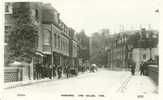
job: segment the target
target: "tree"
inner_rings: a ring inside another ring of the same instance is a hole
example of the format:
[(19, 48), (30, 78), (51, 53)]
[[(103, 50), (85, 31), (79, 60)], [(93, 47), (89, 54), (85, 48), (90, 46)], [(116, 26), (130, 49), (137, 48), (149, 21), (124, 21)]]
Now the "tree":
[(157, 47), (158, 41), (158, 33), (155, 31), (148, 30), (148, 31), (144, 29), (143, 29), (139, 32), (135, 32), (134, 34), (130, 35), (129, 36), (128, 41), (127, 39), (127, 43), (133, 46), (133, 48), (149, 48), (150, 50), (150, 59), (152, 54), (151, 50), (152, 48)]
[(81, 59), (82, 57), (84, 61), (89, 60), (90, 53), (89, 55), (90, 51), (89, 53), (90, 48), (89, 37), (86, 35), (84, 30), (80, 30), (82, 31), (77, 34), (76, 35), (76, 36), (80, 42), (80, 48), (78, 54), (78, 55)]
[(103, 65), (107, 64), (107, 58), (108, 60), (107, 54), (107, 50), (111, 45), (112, 37), (111, 37), (109, 29), (102, 29), (101, 31), (93, 33), (91, 37), (91, 58), (90, 56), (91, 63), (99, 64), (103, 64)]
[(17, 58), (21, 61), (23, 61), (30, 62), (35, 53), (37, 46), (38, 37), (37, 32), (38, 34), (38, 28), (33, 22), (33, 20), (31, 16), (31, 12), (29, 7), (29, 3), (23, 2), (19, 2), (21, 3), (15, 3), (14, 6), (14, 12), (13, 17), (15, 21), (14, 26), (12, 29), (11, 34), (9, 36), (9, 40), (8, 44), (10, 57), (17, 59)]

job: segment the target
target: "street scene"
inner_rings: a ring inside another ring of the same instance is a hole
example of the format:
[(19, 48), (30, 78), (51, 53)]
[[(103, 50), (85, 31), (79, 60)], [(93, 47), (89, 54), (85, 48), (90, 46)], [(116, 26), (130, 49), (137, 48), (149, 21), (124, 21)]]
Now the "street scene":
[[(76, 0), (78, 1), (71, 0), (69, 1), (60, 0), (62, 1), (57, 0), (53, 2), (4, 2), (5, 10), (4, 17), (5, 15), (4, 32), (4, 83), (2, 100), (41, 100), (45, 99), (50, 100), (109, 100), (130, 99), (135, 100), (139, 99), (148, 100), (158, 100), (159, 90), (159, 49), (158, 47), (159, 43), (158, 38), (159, 40), (159, 12), (157, 0), (154, 2), (150, 0), (148, 5), (144, 8), (143, 4), (146, 4), (146, 0), (142, 0), (141, 4), (139, 5), (140, 1), (136, 1), (130, 2), (127, 0), (124, 2), (118, 0), (118, 4), (112, 0), (109, 2), (105, 0), (101, 3), (100, 0), (93, 0), (96, 2)], [(130, 9), (126, 7), (126, 6), (132, 7)], [(92, 8), (88, 9), (91, 4)], [(100, 4), (100, 7), (96, 6)], [(134, 5), (138, 5), (140, 6), (132, 6)], [(135, 11), (136, 8), (139, 11)]]
[[(115, 94), (126, 93), (131, 95), (136, 94), (138, 95), (143, 94), (149, 94), (156, 99), (156, 89), (155, 85), (152, 84), (148, 77), (138, 77), (140, 76), (130, 77), (130, 72), (123, 71), (119, 72), (102, 69), (101, 68), (98, 72), (94, 73), (85, 73), (73, 78), (67, 79), (56, 80), (45, 82), (23, 86), (15, 88), (8, 89), (4, 91), (5, 96), (4, 100), (12, 100), (12, 98), (14, 98), (18, 95), (24, 95), (26, 96), (21, 98), (27, 99), (28, 97), (28, 100), (34, 98), (32, 97), (40, 98), (42, 98), (38, 100), (44, 100), (42, 99), (47, 97), (46, 96), (46, 94), (52, 95), (53, 98), (60, 98), (64, 100), (76, 100), (91, 99), (104, 100), (109, 99), (113, 100), (117, 97), (114, 97)], [(38, 94), (41, 93), (41, 96), (37, 97)], [(138, 80), (139, 81), (141, 82), (139, 84)], [(50, 99), (47, 98), (48, 100), (52, 100)], [(134, 97), (137, 98), (137, 96)], [(133, 87), (134, 84), (134, 89)]]

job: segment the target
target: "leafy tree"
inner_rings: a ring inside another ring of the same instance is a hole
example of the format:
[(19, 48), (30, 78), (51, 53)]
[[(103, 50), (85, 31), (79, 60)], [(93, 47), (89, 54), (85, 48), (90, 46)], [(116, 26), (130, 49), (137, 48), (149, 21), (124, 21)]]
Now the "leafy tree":
[[(131, 45), (133, 45), (134, 48), (149, 48), (150, 50), (150, 58), (152, 54), (151, 53), (151, 49), (155, 47), (157, 47), (158, 41), (158, 35), (157, 31), (156, 33), (153, 31), (149, 31), (151, 30), (145, 31), (147, 30), (143, 29), (139, 32), (135, 32), (134, 34), (130, 35), (129, 36), (127, 43)], [(155, 35), (157, 37), (152, 37)]]
[(131, 35), (129, 35), (129, 37), (127, 41), (128, 44), (133, 45), (133, 47), (136, 47), (134, 48), (139, 47), (140, 47), (139, 44), (140, 36), (138, 32), (135, 33)]
[(112, 37), (111, 37), (109, 29), (103, 29), (99, 32), (92, 33), (94, 34), (91, 36), (91, 58), (90, 56), (91, 63), (100, 64), (107, 64), (107, 50), (111, 45)]
[(14, 17), (15, 22), (12, 29), (11, 34), (9, 36), (9, 40), (8, 44), (10, 56), (11, 57), (15, 59), (19, 58), (20, 61), (23, 61), (30, 62), (35, 53), (37, 45), (38, 35), (37, 36), (38, 31), (38, 27), (34, 24), (33, 25), (33, 20), (31, 16), (31, 11), (29, 7), (29, 3), (23, 2), (18, 2), (20, 3), (15, 3), (14, 10), (13, 19)]
[(81, 59), (82, 57), (84, 61), (87, 60), (89, 60), (89, 54), (90, 56), (89, 51), (89, 47), (90, 49), (89, 44), (89, 37), (86, 35), (84, 30), (83, 30), (77, 34), (76, 35), (76, 36), (80, 42), (80, 49), (78, 53), (78, 55)]

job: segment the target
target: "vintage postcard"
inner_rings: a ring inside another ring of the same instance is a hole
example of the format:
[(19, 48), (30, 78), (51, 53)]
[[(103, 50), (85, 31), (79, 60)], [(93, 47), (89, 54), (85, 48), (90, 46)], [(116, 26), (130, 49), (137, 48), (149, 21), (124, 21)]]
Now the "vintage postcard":
[(2, 15), (2, 23), (1, 27), (2, 31), (2, 55), (3, 58), (2, 63), (2, 84), (2, 95), (0, 100), (79, 100), (155, 100), (159, 100), (159, 68), (159, 55), (160, 57), (159, 50), (160, 17), (159, 0), (25, 0), (6, 0), (8, 1), (3, 0), (1, 4)]

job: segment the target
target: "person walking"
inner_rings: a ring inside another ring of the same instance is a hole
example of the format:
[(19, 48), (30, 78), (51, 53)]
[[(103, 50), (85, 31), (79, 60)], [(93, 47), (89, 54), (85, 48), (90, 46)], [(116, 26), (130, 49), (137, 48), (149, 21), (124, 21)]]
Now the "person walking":
[(52, 66), (53, 65), (49, 64), (48, 69), (48, 75), (51, 80), (52, 78)]
[(132, 75), (135, 75), (135, 65), (137, 65), (133, 62), (132, 61), (131, 70)]
[(66, 74), (67, 78), (69, 78), (70, 68), (70, 66), (68, 65), (66, 65)]
[(41, 78), (44, 78), (44, 67), (43, 63), (41, 63), (40, 68), (40, 72)]
[(145, 75), (144, 71), (145, 69), (144, 68), (144, 64), (145, 63), (141, 62), (140, 67), (140, 75)]
[(148, 71), (147, 64), (148, 66), (148, 61), (145, 54), (143, 56), (143, 66), (142, 64), (143, 68), (143, 75), (148, 75)]
[(36, 64), (36, 78), (38, 81), (39, 77), (39, 71), (40, 65), (38, 61)]
[(135, 75), (135, 72), (136, 64), (132, 58), (132, 55), (130, 55), (130, 58), (128, 62), (129, 68), (131, 68), (131, 74), (134, 75)]
[(53, 79), (56, 75), (56, 65), (54, 64), (53, 63), (52, 67)]
[(62, 69), (60, 65), (58, 65), (57, 68), (58, 79), (60, 79), (62, 74)]

